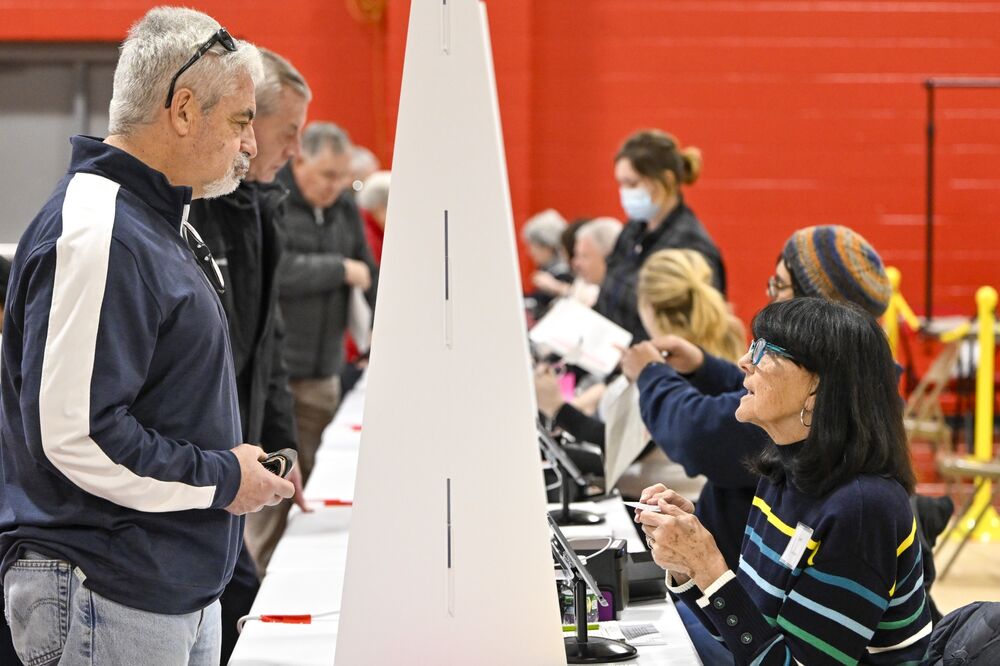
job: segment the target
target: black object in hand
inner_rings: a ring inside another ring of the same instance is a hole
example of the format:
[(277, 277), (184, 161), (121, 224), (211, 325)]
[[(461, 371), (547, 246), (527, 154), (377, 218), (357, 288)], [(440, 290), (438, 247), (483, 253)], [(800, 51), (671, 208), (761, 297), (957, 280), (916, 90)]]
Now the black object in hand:
[(286, 448), (269, 454), (260, 462), (264, 467), (273, 473), (283, 478), (287, 477), (292, 468), (295, 464), (297, 459), (297, 451), (290, 448)]

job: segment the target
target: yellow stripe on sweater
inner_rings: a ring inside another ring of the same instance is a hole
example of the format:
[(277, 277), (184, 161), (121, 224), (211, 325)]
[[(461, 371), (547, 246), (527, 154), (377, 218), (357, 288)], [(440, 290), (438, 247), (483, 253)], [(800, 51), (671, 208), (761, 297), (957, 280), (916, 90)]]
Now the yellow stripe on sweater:
[[(764, 515), (767, 519), (767, 521), (780, 531), (790, 537), (795, 534), (795, 529), (788, 525), (774, 514), (770, 506), (764, 500), (755, 495), (751, 504), (758, 508)], [(812, 565), (821, 542), (810, 539), (807, 544), (807, 548), (813, 551), (808, 560), (808, 564)]]
[[(897, 558), (911, 546), (915, 542), (916, 522), (914, 517), (910, 533), (897, 548)], [(893, 585), (889, 591), (889, 596), (893, 598), (898, 581), (894, 581)]]
[(897, 549), (897, 558), (914, 543), (916, 530), (916, 522), (914, 517), (912, 525), (910, 534), (902, 542)]

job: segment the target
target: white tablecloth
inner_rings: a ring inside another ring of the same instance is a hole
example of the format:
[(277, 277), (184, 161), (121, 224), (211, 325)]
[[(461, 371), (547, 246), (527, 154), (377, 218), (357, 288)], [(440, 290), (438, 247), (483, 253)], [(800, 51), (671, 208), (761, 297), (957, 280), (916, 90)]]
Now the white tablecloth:
[[(305, 497), (317, 503), (314, 512), (304, 513), (294, 507), (289, 517), (288, 526), (273, 555), (252, 610), (252, 615), (316, 614), (339, 609), (346, 561), (350, 507), (318, 506), (323, 500), (351, 500), (353, 494), (364, 402), (365, 378), (345, 397), (335, 419), (325, 431), (312, 474), (305, 488)], [(230, 661), (233, 666), (304, 666), (333, 664), (338, 618), (315, 619), (311, 624), (285, 624), (251, 621), (246, 624)], [(665, 601), (630, 605), (622, 614), (622, 622), (654, 622), (666, 640), (667, 645), (639, 647), (639, 658), (625, 663), (645, 666), (701, 664), (672, 604)], [(628, 539), (630, 552), (643, 547), (618, 500), (608, 500), (590, 509), (608, 512), (608, 523), (594, 527), (565, 529), (568, 536), (612, 535)]]

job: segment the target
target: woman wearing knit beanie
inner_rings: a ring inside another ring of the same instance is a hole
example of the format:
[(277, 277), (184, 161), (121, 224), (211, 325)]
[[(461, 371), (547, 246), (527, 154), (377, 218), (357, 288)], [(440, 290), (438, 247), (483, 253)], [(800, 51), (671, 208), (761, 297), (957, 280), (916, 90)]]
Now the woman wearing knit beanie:
[(884, 313), (891, 295), (891, 287), (881, 259), (876, 251), (861, 235), (846, 227), (837, 224), (804, 228), (794, 232), (785, 244), (778, 262), (775, 275), (768, 281), (768, 293), (772, 301), (786, 300), (791, 297), (814, 296), (828, 300), (851, 302), (862, 307), (874, 316), (879, 317)]

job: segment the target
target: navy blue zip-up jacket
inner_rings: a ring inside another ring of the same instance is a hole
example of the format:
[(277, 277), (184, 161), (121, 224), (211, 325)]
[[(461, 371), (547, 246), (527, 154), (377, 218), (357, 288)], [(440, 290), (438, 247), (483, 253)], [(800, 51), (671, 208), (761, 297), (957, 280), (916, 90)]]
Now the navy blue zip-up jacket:
[(240, 443), (241, 428), (226, 320), (219, 299), (179, 232), (191, 199), (191, 188), (171, 186), (166, 177), (123, 151), (88, 137), (73, 137), (71, 168), (20, 240), (10, 278), (2, 348), (0, 457), (4, 480), (0, 495), (0, 553), (3, 573), (27, 549), (64, 559), (82, 569), (88, 589), (126, 606), (157, 613), (182, 614), (203, 608), (218, 598), (230, 577), (241, 545), (242, 519), (224, 511), (238, 493), (241, 476), (238, 460), (229, 450)]
[(671, 460), (682, 465), (689, 476), (704, 475), (707, 479), (696, 505), (696, 513), (704, 526), (712, 533), (728, 565), (734, 569), (738, 565), (744, 529), (759, 478), (744, 465), (745, 460), (758, 454), (769, 440), (765, 431), (754, 425), (736, 421), (735, 412), (745, 391), (742, 385), (744, 374), (737, 366), (705, 352), (705, 362), (696, 372), (685, 378), (667, 364), (651, 363), (644, 368), (636, 380), (640, 395), (640, 414), (651, 436)]

